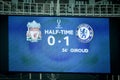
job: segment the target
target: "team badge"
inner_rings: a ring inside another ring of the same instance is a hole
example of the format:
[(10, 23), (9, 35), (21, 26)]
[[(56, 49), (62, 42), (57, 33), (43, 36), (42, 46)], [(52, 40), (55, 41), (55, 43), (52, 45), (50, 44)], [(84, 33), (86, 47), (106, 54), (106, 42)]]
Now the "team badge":
[(94, 33), (92, 27), (90, 25), (86, 24), (80, 24), (77, 29), (76, 34), (76, 35), (80, 41), (80, 42), (85, 43), (87, 43), (91, 41), (93, 37)]
[(41, 40), (41, 32), (40, 27), (41, 27), (40, 23), (37, 23), (34, 19), (32, 22), (28, 22), (27, 27), (28, 29), (26, 35), (27, 41), (34, 42), (39, 42), (37, 41)]

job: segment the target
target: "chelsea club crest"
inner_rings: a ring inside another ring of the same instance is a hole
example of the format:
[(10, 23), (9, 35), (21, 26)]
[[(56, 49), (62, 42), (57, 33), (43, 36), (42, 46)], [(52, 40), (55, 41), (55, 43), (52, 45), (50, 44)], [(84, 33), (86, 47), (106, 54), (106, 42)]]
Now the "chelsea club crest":
[(85, 24), (80, 24), (77, 29), (76, 34), (76, 35), (80, 41), (80, 42), (84, 43), (88, 43), (92, 40), (94, 33), (92, 27), (90, 25), (83, 23)]

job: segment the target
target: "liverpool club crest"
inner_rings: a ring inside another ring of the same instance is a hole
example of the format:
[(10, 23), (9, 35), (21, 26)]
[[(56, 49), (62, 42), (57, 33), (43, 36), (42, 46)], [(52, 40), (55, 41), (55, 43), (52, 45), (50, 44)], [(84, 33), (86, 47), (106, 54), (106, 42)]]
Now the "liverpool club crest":
[(41, 27), (40, 23), (37, 23), (34, 19), (32, 22), (28, 22), (27, 25), (28, 30), (27, 31), (26, 35), (27, 41), (34, 42), (39, 42), (37, 41), (41, 40), (41, 32), (40, 27)]

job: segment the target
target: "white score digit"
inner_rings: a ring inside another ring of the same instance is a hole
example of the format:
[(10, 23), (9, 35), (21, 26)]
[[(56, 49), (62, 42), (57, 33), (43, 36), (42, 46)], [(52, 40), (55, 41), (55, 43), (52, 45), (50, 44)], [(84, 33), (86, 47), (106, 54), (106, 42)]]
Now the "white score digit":
[[(53, 36), (48, 36), (48, 39), (47, 40), (49, 45), (52, 46), (55, 44), (55, 37)], [(65, 38), (64, 36), (64, 40), (66, 41), (66, 46), (69, 46), (69, 37), (67, 36)]]
[(66, 46), (69, 46), (69, 37), (67, 36), (63, 38), (65, 39), (63, 40), (66, 40)]
[(55, 40), (54, 36), (49, 36), (47, 42), (48, 40), (48, 44), (51, 46), (53, 46), (55, 44)]

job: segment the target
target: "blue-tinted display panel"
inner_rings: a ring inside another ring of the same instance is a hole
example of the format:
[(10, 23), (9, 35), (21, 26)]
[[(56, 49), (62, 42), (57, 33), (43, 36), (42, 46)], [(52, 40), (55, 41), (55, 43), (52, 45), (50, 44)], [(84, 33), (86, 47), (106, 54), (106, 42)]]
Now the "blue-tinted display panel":
[(9, 28), (9, 71), (17, 71), (28, 72), (26, 71), (33, 72), (60, 72), (91, 73), (110, 73), (110, 59), (109, 38), (109, 19), (107, 18), (85, 18), (65, 17), (45, 17), (15, 16), (9, 16), (9, 24), (8, 22)]

